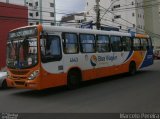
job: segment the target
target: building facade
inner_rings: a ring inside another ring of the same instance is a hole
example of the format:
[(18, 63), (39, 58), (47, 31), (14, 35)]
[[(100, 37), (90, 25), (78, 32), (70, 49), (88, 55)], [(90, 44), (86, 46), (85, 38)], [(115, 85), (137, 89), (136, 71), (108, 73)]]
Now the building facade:
[(160, 29), (159, 31), (160, 27), (160, 10), (159, 12), (160, 8), (159, 5), (156, 4), (160, 3), (160, 0), (156, 0), (148, 2), (144, 0), (144, 2), (145, 6), (153, 5), (155, 7), (145, 7), (144, 11), (145, 11), (145, 31), (152, 37), (153, 43), (155, 49), (160, 49)]
[(25, 5), (28, 6), (28, 20), (29, 18), (28, 23), (29, 25), (42, 24), (50, 25), (54, 25), (56, 21), (55, 8), (55, 0), (25, 0)]
[[(130, 29), (135, 31), (138, 32), (144, 32), (144, 10), (142, 9), (137, 9), (143, 6), (143, 0), (99, 0), (100, 8), (100, 21), (103, 26), (103, 24), (105, 25), (122, 29), (126, 30)], [(86, 17), (87, 21), (94, 20), (92, 21), (96, 22), (96, 8), (97, 8), (96, 4), (96, 0), (90, 1), (92, 0), (86, 0)]]
[(0, 15), (0, 70), (6, 66), (6, 50), (8, 34), (9, 31), (18, 27), (25, 26), (28, 24), (28, 11), (27, 7), (23, 6), (16, 5), (5, 3), (0, 2), (0, 12), (1, 10)]
[(72, 14), (65, 16), (62, 17), (60, 25), (62, 26), (73, 27), (80, 28), (82, 24), (85, 20), (84, 13), (74, 13), (76, 14)]
[(33, 25), (41, 23), (42, 24), (50, 25), (54, 25), (56, 21), (55, 8), (55, 0), (23, 0), (19, 1), (15, 0), (0, 0), (0, 2), (4, 2), (12, 4), (23, 5), (27, 6), (28, 8), (28, 25)]

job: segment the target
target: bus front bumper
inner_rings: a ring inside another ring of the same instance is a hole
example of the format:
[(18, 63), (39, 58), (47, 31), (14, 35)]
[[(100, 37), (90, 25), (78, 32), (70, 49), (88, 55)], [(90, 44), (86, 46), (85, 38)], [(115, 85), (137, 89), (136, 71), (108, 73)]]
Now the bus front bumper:
[(7, 78), (7, 83), (9, 87), (19, 88), (23, 89), (27, 89), (40, 90), (40, 86), (39, 83), (36, 82), (36, 83), (32, 81), (26, 80), (21, 81), (17, 80), (14, 80)]

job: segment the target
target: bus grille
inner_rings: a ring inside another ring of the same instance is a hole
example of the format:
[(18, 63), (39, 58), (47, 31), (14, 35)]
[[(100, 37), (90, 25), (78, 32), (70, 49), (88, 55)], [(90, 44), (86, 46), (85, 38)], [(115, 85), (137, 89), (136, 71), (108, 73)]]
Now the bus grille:
[(28, 71), (30, 70), (21, 71), (23, 70), (11, 70), (11, 73), (15, 75), (25, 75), (30, 72)]
[(25, 83), (26, 82), (15, 81), (15, 84), (18, 85), (24, 85)]
[(28, 77), (24, 77), (14, 76), (11, 78), (14, 80), (23, 80), (27, 78)]

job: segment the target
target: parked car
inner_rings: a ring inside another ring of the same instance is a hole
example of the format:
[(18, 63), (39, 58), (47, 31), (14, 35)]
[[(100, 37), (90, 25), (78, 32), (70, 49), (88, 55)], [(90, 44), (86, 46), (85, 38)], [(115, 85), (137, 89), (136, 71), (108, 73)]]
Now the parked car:
[(154, 53), (154, 59), (160, 59), (160, 50), (155, 50)]
[(7, 72), (0, 72), (0, 88), (4, 88), (3, 89), (8, 87), (7, 84), (6, 78), (7, 76)]

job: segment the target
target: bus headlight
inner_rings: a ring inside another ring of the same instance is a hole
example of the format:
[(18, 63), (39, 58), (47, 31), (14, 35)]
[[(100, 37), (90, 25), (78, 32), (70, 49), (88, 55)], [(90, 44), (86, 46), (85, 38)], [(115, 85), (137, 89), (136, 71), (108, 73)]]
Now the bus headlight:
[(34, 78), (38, 76), (39, 72), (39, 70), (37, 70), (33, 72), (28, 78), (29, 80), (33, 80)]
[(8, 78), (12, 76), (11, 75), (9, 71), (7, 71), (7, 76)]

